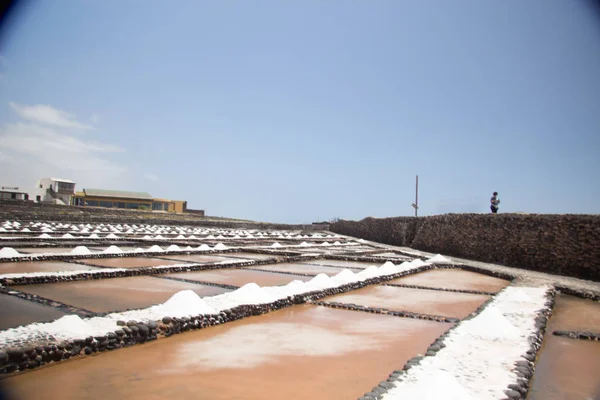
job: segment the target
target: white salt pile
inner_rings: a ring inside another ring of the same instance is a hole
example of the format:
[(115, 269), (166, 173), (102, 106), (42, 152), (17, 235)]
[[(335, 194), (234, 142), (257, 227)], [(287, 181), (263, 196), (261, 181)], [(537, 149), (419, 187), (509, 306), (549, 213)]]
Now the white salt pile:
[(420, 259), (413, 259), (415, 260), (410, 261), (411, 266), (416, 267), (420, 267), (425, 265), (427, 264)]
[(162, 252), (163, 250), (160, 246), (156, 245), (153, 245), (146, 251), (151, 252)]
[(215, 248), (213, 249), (218, 250), (224, 250), (228, 249), (228, 247), (221, 243), (219, 243), (213, 247)]
[(437, 400), (441, 399), (450, 400), (476, 400), (477, 397), (472, 396), (470, 392), (461, 385), (450, 373), (441, 370), (437, 370), (430, 373), (427, 381), (407, 382), (398, 391), (398, 388), (393, 388), (381, 398), (384, 400), (411, 398), (426, 400)]
[(392, 262), (388, 261), (382, 265), (378, 270), (379, 270), (379, 275), (389, 275), (394, 274), (400, 272), (400, 269), (393, 264)]
[(204, 251), (208, 251), (212, 249), (206, 244), (201, 244), (203, 245), (198, 246), (197, 250)]
[(338, 286), (328, 275), (321, 273), (316, 276), (309, 281), (305, 283), (305, 286), (308, 291), (321, 290)]
[(322, 243), (321, 242), (321, 246), (331, 246), (331, 244), (326, 241)]
[(518, 288), (513, 288), (516, 290), (512, 290), (510, 294), (510, 297), (509, 301), (517, 302), (532, 303), (535, 301), (523, 290)]
[(216, 238), (212, 235), (209, 235), (205, 238), (208, 239), (214, 239)]
[(89, 235), (89, 238), (99, 238), (99, 236), (95, 233), (93, 233)]
[(141, 253), (145, 251), (144, 249), (137, 247), (139, 248), (136, 248), (132, 251), (136, 253)]
[(118, 236), (113, 233), (111, 233), (107, 235), (106, 238), (109, 239), (118, 239)]
[[(249, 283), (234, 291), (220, 295), (226, 298), (227, 302), (234, 305), (247, 304), (261, 304), (270, 303), (278, 300), (255, 283)], [(218, 295), (213, 297), (219, 297)]]
[[(488, 306), (477, 318), (464, 322), (464, 328), (467, 329), (469, 335), (477, 338), (491, 340), (518, 340), (520, 337), (520, 333), (519, 329), (510, 323), (506, 317), (493, 306)], [(493, 325), (494, 329), (490, 329)]]
[(144, 237), (143, 235), (143, 239), (149, 240), (153, 238), (149, 235), (145, 235)]
[(76, 247), (70, 251), (70, 254), (77, 255), (86, 255), (91, 254), (91, 251), (85, 246), (78, 246)]
[(193, 235), (191, 235), (187, 238), (189, 239), (193, 239), (191, 240), (196, 239), (197, 239), (197, 237)]
[(338, 241), (336, 241), (332, 244), (335, 246), (338, 246), (342, 244)]
[(305, 247), (309, 246), (307, 247), (311, 246), (310, 244), (306, 242), (302, 242), (299, 246)]
[(438, 255), (432, 257), (427, 260), (427, 263), (451, 263), (451, 260), (439, 254), (436, 254)]
[(51, 236), (46, 233), (44, 233), (38, 236), (38, 237), (43, 239), (47, 239), (52, 238)]
[(62, 238), (73, 238), (74, 236), (69, 233), (64, 233), (66, 234), (62, 235)]
[(179, 317), (194, 316), (202, 314), (215, 314), (218, 312), (212, 308), (193, 291), (191, 290), (185, 290), (177, 293), (164, 303), (156, 306), (151, 307), (151, 310), (159, 315), (166, 316)]
[(102, 253), (119, 254), (124, 252), (117, 246), (113, 245), (112, 245), (102, 251), (104, 252)]
[(28, 228), (24, 228), (20, 230), (22, 231), (20, 232), (31, 232)]
[(165, 250), (168, 251), (181, 251), (180, 247), (177, 245), (171, 245)]
[(269, 247), (278, 248), (282, 247), (282, 245), (280, 243), (276, 242), (274, 243)]
[(367, 279), (379, 276), (380, 275), (379, 270), (379, 268), (375, 266), (371, 266), (356, 274), (357, 276), (362, 278)]
[(163, 239), (165, 238), (161, 235), (157, 235), (153, 238), (156, 239)]
[(360, 279), (360, 278), (356, 276), (353, 272), (347, 269), (343, 269), (343, 270), (331, 278), (337, 285), (341, 285), (350, 283), (355, 282)]
[(177, 236), (176, 239), (185, 239), (185, 236), (184, 236), (180, 234), (180, 235)]
[(4, 248), (0, 249), (0, 258), (9, 258), (18, 257), (22, 255), (16, 250), (10, 247), (2, 247)]

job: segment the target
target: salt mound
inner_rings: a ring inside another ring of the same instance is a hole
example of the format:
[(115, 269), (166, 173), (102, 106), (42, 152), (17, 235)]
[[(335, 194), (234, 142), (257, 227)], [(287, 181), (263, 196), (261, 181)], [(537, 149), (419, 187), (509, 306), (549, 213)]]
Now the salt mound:
[(338, 241), (336, 241), (332, 244), (335, 246), (341, 245), (342, 244)]
[(144, 252), (144, 249), (137, 247), (139, 248), (136, 248), (132, 251), (136, 253)]
[(20, 255), (20, 253), (16, 250), (10, 247), (2, 247), (4, 248), (0, 249), (0, 258), (8, 258), (19, 257)]
[(39, 238), (45, 239), (52, 238), (51, 236), (46, 233), (42, 233), (44, 234), (39, 235)]
[(103, 253), (123, 253), (123, 251), (118, 247), (114, 245), (112, 245), (107, 248), (103, 250)]
[(109, 234), (105, 237), (108, 239), (118, 239), (118, 236), (113, 233)]
[(213, 248), (216, 250), (226, 250), (228, 247), (221, 243), (219, 243)]
[(160, 246), (156, 245), (153, 245), (146, 251), (151, 252), (162, 252), (163, 250)]
[(371, 266), (355, 274), (360, 277), (367, 279), (379, 276), (380, 275), (379, 268), (375, 266)]
[(212, 235), (209, 235), (205, 238), (208, 239), (214, 239), (216, 238)]
[(269, 247), (278, 248), (282, 247), (282, 245), (280, 243), (276, 242), (274, 243)]
[(197, 237), (193, 235), (191, 235), (187, 238), (189, 239), (193, 239), (191, 240), (196, 239), (197, 239)]
[(95, 334), (94, 330), (82, 319), (76, 315), (67, 315), (48, 324), (40, 324), (40, 330), (53, 336), (75, 338), (84, 338)]
[(322, 273), (316, 276), (306, 283), (306, 288), (310, 291), (317, 290), (321, 290), (338, 286), (334, 280), (327, 275)]
[(298, 280), (294, 280), (285, 285), (284, 288), (284, 292), (286, 296), (291, 296), (303, 293), (307, 291), (305, 282)]
[(183, 249), (186, 251), (192, 251), (193, 249), (192, 247), (188, 245), (188, 246)]
[(451, 263), (451, 260), (439, 254), (435, 255), (437, 256), (432, 257), (427, 260), (428, 263)]
[(184, 236), (180, 234), (180, 235), (177, 236), (176, 239), (185, 239), (185, 236)]
[(86, 255), (91, 254), (91, 251), (85, 246), (78, 246), (76, 247), (70, 251), (70, 254), (77, 255)]
[(150, 308), (164, 316), (177, 317), (194, 316), (204, 314), (215, 314), (218, 312), (212, 308), (193, 291), (191, 290), (183, 290), (175, 294), (164, 303)]
[(206, 244), (203, 244), (199, 246), (198, 247), (197, 249), (201, 251), (207, 251), (212, 249)]
[(385, 400), (396, 398), (412, 398), (426, 400), (436, 400), (440, 399), (451, 400), (476, 400), (476, 398), (448, 372), (440, 370), (434, 370), (427, 375), (427, 379), (422, 379), (416, 382), (407, 381), (405, 382), (399, 382), (397, 387), (393, 388), (381, 398)]
[(331, 246), (331, 244), (326, 241), (322, 243), (321, 242), (321, 246)]
[(309, 247), (311, 246), (310, 244), (306, 242), (302, 242), (299, 246), (305, 247)]
[(24, 228), (20, 231), (23, 232), (31, 232), (28, 228)]
[(261, 304), (270, 303), (278, 300), (273, 296), (265, 291), (259, 286), (255, 283), (249, 283), (232, 292), (226, 294), (228, 300), (233, 301), (238, 305), (251, 304)]
[(356, 274), (355, 274), (351, 271), (348, 269), (343, 269), (343, 270), (331, 278), (336, 284), (341, 285), (349, 283), (356, 282), (357, 280)]
[(157, 235), (153, 238), (156, 239), (163, 239), (165, 238), (161, 235)]
[(89, 235), (89, 238), (99, 238), (99, 237), (96, 233), (92, 233), (94, 234)]
[(181, 251), (180, 247), (177, 245), (171, 245), (165, 250), (168, 251)]
[(427, 264), (420, 259), (415, 259), (410, 262), (410, 263), (412, 267), (420, 267), (425, 265)]
[(62, 235), (62, 238), (73, 238), (74, 236), (68, 233), (64, 233), (66, 234)]
[(512, 325), (504, 315), (494, 307), (488, 307), (476, 317), (463, 325), (464, 328), (467, 334), (479, 338), (491, 340), (511, 340), (520, 338), (520, 333), (519, 329)]
[(400, 272), (400, 269), (393, 264), (392, 262), (388, 261), (382, 265), (379, 269), (379, 274), (382, 275), (389, 275), (394, 274)]

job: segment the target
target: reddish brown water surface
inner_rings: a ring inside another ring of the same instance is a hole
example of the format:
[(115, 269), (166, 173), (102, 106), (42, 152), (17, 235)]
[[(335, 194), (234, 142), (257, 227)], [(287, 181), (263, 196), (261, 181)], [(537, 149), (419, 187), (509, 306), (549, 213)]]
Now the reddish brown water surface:
[(229, 291), (222, 288), (144, 276), (146, 277), (131, 277), (46, 284), (14, 286), (19, 290), (96, 312), (104, 312), (137, 308), (143, 308), (166, 301), (174, 294), (182, 290), (192, 290), (201, 296), (211, 296)]
[(339, 260), (319, 259), (317, 260), (313, 260), (300, 263), (303, 264), (322, 265), (335, 266), (343, 268), (365, 269), (371, 266), (376, 266), (378, 267), (384, 264), (383, 260), (381, 263), (365, 262), (347, 261)]
[(36, 261), (32, 262), (16, 262), (0, 263), (0, 274), (26, 273), (35, 272), (55, 272), (66, 271), (91, 270), (96, 269), (91, 266), (87, 266), (78, 264), (59, 261)]
[(529, 394), (529, 400), (553, 400), (586, 399), (595, 400), (600, 399), (600, 342), (572, 339), (551, 335), (554, 330), (570, 330), (600, 332), (600, 303), (571, 296), (558, 294), (553, 314), (549, 321), (540, 354), (536, 363), (536, 367)]
[(45, 322), (54, 320), (63, 316), (64, 313), (52, 307), (43, 305), (30, 301), (18, 298), (14, 296), (4, 294), (0, 294), (0, 330), (8, 329), (35, 322)]
[(181, 262), (196, 263), (209, 263), (225, 261), (239, 261), (239, 259), (224, 256), (202, 255), (169, 255), (165, 256), (161, 256), (156, 258), (178, 260)]
[(395, 311), (406, 311), (426, 314), (441, 315), (449, 317), (463, 318), (475, 311), (477, 307), (490, 298), (491, 296), (429, 290), (394, 287), (379, 285), (365, 288), (344, 294), (328, 297), (322, 300), (334, 302), (348, 303), (377, 308), (384, 308)]
[(272, 272), (264, 272), (245, 269), (221, 269), (217, 270), (213, 270), (192, 272), (174, 273), (162, 275), (168, 277), (173, 277), (206, 282), (225, 284), (236, 286), (242, 286), (248, 283), (254, 282), (260, 286), (275, 286), (284, 285), (294, 280), (299, 280), (306, 281), (312, 279), (311, 277)]
[(426, 287), (468, 290), (490, 292), (497, 292), (507, 286), (510, 282), (505, 280), (485, 275), (459, 269), (435, 269), (401, 278), (388, 282), (394, 284), (416, 285)]
[(280, 400), (284, 399), (337, 400), (355, 399), (369, 391), (395, 369), (400, 369), (409, 358), (424, 351), (432, 341), (451, 326), (440, 323), (304, 305), (168, 338), (142, 345), (56, 365), (9, 378), (5, 382), (19, 399), (37, 398), (42, 392), (45, 399), (178, 399), (237, 400), (248, 399)]
[(117, 257), (115, 258), (87, 259), (82, 259), (77, 261), (86, 264), (101, 267), (128, 268), (133, 268), (157, 266), (180, 264), (184, 264), (184, 261), (168, 260), (157, 258), (135, 257)]
[[(280, 263), (282, 264), (262, 265), (254, 267), (247, 267), (244, 269), (260, 269), (272, 271), (277, 272), (287, 272), (309, 274), (315, 275), (323, 273), (329, 276), (335, 275), (342, 271), (345, 268), (335, 267), (314, 265), (295, 263)], [(361, 270), (356, 269), (352, 272), (357, 272)]]

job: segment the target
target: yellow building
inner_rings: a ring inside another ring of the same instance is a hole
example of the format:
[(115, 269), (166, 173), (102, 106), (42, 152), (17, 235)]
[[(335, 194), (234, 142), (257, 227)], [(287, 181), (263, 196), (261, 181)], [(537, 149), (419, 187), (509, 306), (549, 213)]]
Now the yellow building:
[(131, 209), (158, 211), (180, 213), (184, 213), (187, 208), (187, 202), (183, 201), (154, 198), (148, 193), (144, 192), (139, 192), (119, 191), (99, 189), (83, 189), (83, 191), (74, 193), (72, 205), (110, 208)]

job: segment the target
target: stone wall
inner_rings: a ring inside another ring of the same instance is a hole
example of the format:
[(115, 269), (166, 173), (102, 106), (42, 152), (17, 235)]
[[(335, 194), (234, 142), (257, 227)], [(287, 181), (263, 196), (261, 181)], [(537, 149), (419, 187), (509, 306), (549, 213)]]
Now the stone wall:
[(481, 214), (450, 214), (420, 218), (404, 217), (378, 219), (368, 218), (361, 221), (341, 221), (331, 225), (330, 230), (337, 233), (353, 236), (388, 244), (411, 247), (419, 250), (550, 273), (577, 277), (596, 281), (600, 281), (600, 215), (594, 215)]

